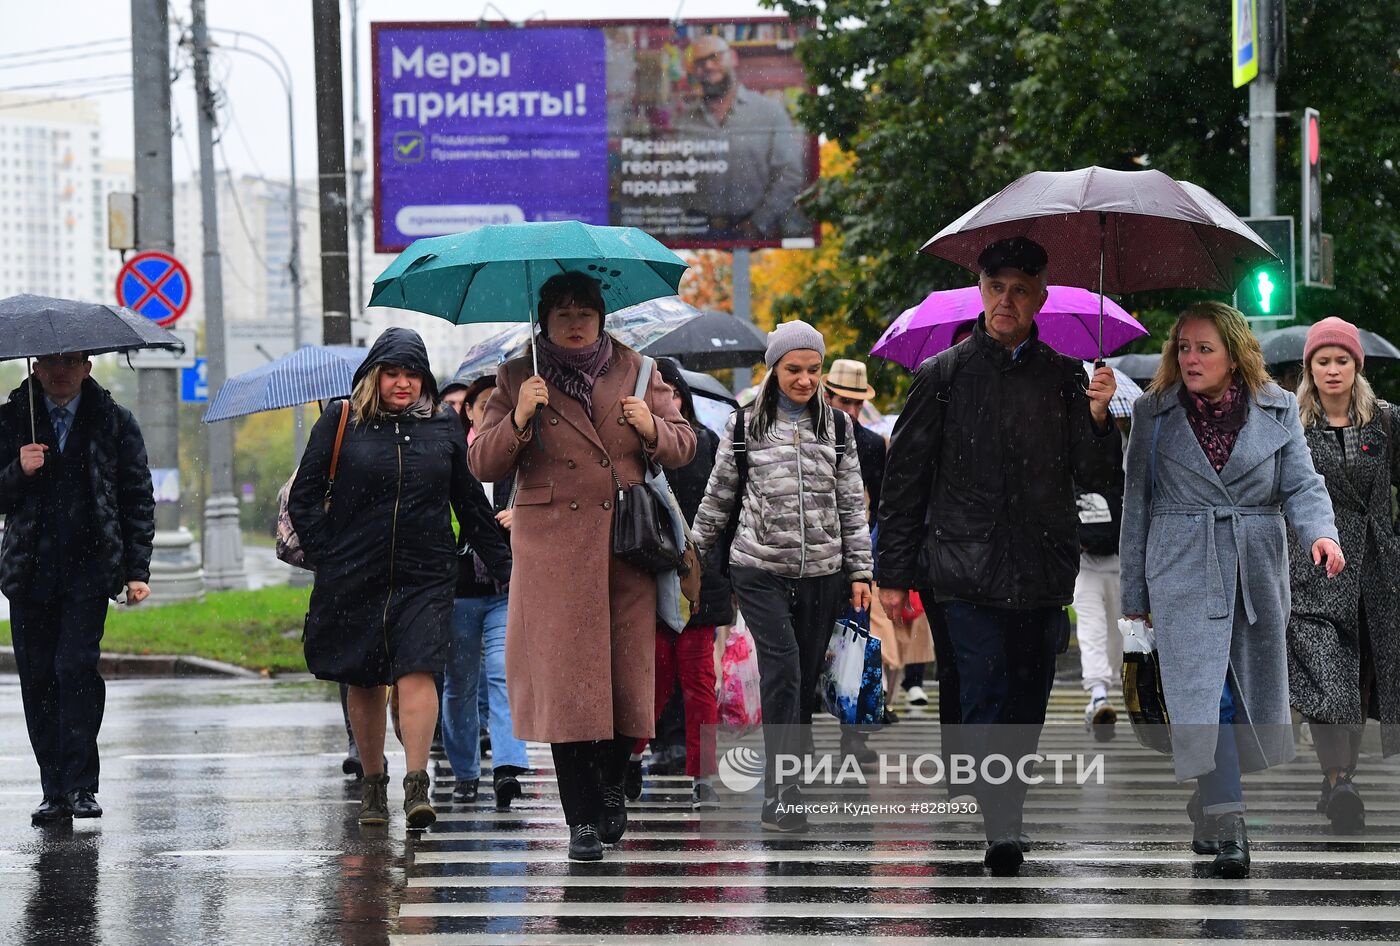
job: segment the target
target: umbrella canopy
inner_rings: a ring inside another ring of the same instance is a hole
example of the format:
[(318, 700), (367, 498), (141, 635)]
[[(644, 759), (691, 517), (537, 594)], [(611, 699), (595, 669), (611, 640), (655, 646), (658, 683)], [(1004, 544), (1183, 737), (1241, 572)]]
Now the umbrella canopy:
[[(1266, 332), (1257, 336), (1267, 365), (1273, 365), (1303, 361), (1307, 333), (1310, 326), (1292, 326)], [(1400, 349), (1381, 336), (1363, 329), (1358, 329), (1365, 358), (1368, 363), (1400, 361)]]
[[(1113, 368), (1117, 386), (1109, 405), (1110, 414), (1115, 417), (1131, 417), (1133, 404), (1143, 393), (1142, 388), (1132, 379), (1117, 367)], [(1095, 370), (1095, 364), (1090, 361), (1084, 361), (1084, 366), (1088, 375), (1092, 376)]]
[(1161, 361), (1161, 354), (1129, 354), (1106, 359), (1106, 362), (1118, 372), (1138, 383), (1143, 384), (1149, 383), (1155, 376)]
[[(639, 351), (703, 313), (674, 295), (654, 299), (607, 314), (604, 329), (618, 341)], [(510, 327), (469, 348), (451, 381), (466, 384), (482, 376), (494, 373), (501, 363), (524, 353), (532, 335), (532, 327), (526, 323)]]
[(260, 412), (280, 409), (350, 395), (353, 373), (366, 357), (367, 349), (349, 346), (318, 346), (310, 345), (239, 375), (227, 379), (215, 394), (203, 419), (208, 424)]
[(122, 307), (26, 294), (0, 299), (0, 360), (36, 357), (67, 352), (84, 352), (90, 355), (153, 348), (183, 351), (183, 343), (174, 335), (147, 319)]
[(1259, 263), (1278, 258), (1268, 245), (1233, 212), (1205, 189), (1154, 170), (1122, 171), (1091, 167), (1071, 171), (1030, 173), (974, 207), (924, 244), (920, 251), (949, 260), (977, 272), (977, 257), (990, 243), (1014, 236), (1024, 236), (1044, 246), (1049, 258), (1047, 273), (1049, 282), (1120, 294), (1164, 288), (1196, 288), (1229, 292)]
[(693, 396), (721, 402), (728, 405), (730, 409), (738, 408), (738, 402), (734, 395), (717, 379), (711, 375), (682, 368), (680, 373), (690, 387)]
[(689, 368), (700, 371), (750, 366), (762, 361), (767, 347), (766, 335), (746, 321), (728, 313), (708, 311), (648, 346), (643, 353), (655, 356), (668, 356), (676, 358)]
[[(982, 315), (983, 307), (978, 286), (934, 292), (917, 306), (905, 311), (891, 324), (870, 352), (914, 370), (928, 358), (950, 347), (959, 328)], [(1100, 302), (1097, 294), (1073, 287), (1049, 286), (1047, 300), (1036, 319), (1041, 339), (1057, 351), (1078, 358), (1094, 358), (1098, 352), (1097, 323)], [(1104, 300), (1105, 314), (1103, 349), (1111, 352), (1146, 334), (1147, 330), (1125, 310), (1111, 300)]]
[(457, 324), (504, 321), (528, 321), (534, 318), (539, 287), (549, 278), (562, 272), (580, 272), (599, 280), (607, 312), (675, 293), (688, 264), (648, 234), (634, 228), (593, 226), (574, 221), (490, 225), (469, 232), (416, 240), (377, 277), (369, 304), (409, 309), (437, 316)]

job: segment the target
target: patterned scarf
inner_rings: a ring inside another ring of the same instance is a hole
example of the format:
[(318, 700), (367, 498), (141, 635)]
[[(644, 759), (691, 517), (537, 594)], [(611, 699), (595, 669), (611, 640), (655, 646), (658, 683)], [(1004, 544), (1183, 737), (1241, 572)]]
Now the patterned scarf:
[(436, 410), (436, 405), (430, 396), (425, 392), (412, 404), (398, 412), (386, 411), (385, 414), (396, 414), (400, 416), (421, 419), (427, 419), (432, 417)]
[(613, 351), (613, 344), (610, 336), (603, 332), (595, 343), (584, 348), (563, 348), (552, 343), (542, 334), (537, 337), (540, 372), (544, 379), (581, 404), (589, 418), (593, 420), (593, 391), (598, 379), (607, 372)]
[(1228, 461), (1238, 436), (1247, 419), (1249, 402), (1245, 389), (1236, 381), (1232, 384), (1218, 402), (1212, 403), (1204, 397), (1189, 392), (1183, 384), (1179, 389), (1179, 400), (1185, 408), (1189, 425), (1215, 471), (1219, 474)]

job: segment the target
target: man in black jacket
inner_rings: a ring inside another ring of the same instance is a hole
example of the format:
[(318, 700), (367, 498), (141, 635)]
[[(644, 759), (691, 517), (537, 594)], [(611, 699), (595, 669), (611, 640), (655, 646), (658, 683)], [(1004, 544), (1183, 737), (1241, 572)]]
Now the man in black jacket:
[[(10, 600), (12, 635), (28, 731), (40, 770), (43, 802), (31, 815), (35, 824), (102, 815), (97, 799), (99, 763), (96, 741), (104, 710), (105, 686), (97, 667), (109, 600), (125, 589), (128, 603), (137, 603), (149, 596), (149, 569), (154, 533), (154, 497), (142, 434), (133, 416), (90, 377), (92, 363), (83, 352), (39, 357), (32, 377), (13, 392), (0, 410), (0, 511), (7, 519), (0, 555), (0, 591)], [(36, 380), (43, 391), (34, 393), (32, 429), (30, 387)]]
[[(1099, 368), (1086, 389), (1082, 365), (1040, 342), (1033, 322), (1047, 296), (1044, 248), (1019, 236), (991, 244), (979, 258), (983, 315), (970, 338), (925, 362), (916, 373), (908, 402), (894, 429), (881, 506), (879, 552), (882, 603), (889, 613), (903, 606), (909, 588), (928, 587), (946, 618), (959, 674), (962, 717), (979, 776), (973, 787), (980, 802), (988, 846), (984, 862), (996, 875), (1015, 875), (1022, 860), (1021, 815), (1034, 757), (1053, 681), (1063, 607), (1071, 602), (1079, 560), (1078, 521), (1073, 482), (1092, 489), (1122, 489), (1121, 441), (1107, 411), (1115, 386), (1111, 369)], [(1006, 755), (1015, 767), (1003, 784), (995, 755)], [(927, 554), (927, 572), (920, 574), (920, 546)]]

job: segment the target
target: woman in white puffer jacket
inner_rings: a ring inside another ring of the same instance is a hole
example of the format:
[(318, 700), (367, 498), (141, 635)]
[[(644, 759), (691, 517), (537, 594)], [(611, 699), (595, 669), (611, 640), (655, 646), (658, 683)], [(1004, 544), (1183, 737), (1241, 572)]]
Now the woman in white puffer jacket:
[[(752, 410), (736, 412), (728, 423), (693, 530), (700, 553), (725, 555), (743, 616), (754, 636), (759, 662), (766, 755), (763, 827), (781, 831), (805, 830), (806, 817), (794, 810), (796, 785), (779, 786), (775, 766), (778, 755), (800, 755), (804, 741), (798, 726), (810, 726), (817, 697), (817, 678), (831, 630), (844, 605), (869, 609), (872, 560), (862, 478), (849, 418), (829, 408), (818, 395), (826, 346), (820, 333), (806, 322), (785, 322), (770, 334), (765, 359), (769, 369)], [(743, 478), (735, 456), (735, 423), (740, 423), (747, 473)], [(731, 544), (725, 546), (737, 504), (738, 520)]]

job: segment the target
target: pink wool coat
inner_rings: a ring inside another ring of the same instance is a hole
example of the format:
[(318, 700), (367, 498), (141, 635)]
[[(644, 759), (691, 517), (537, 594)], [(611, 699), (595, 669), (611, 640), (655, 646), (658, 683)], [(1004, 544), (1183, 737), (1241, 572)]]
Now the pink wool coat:
[[(594, 418), (591, 422), (580, 403), (549, 384), (549, 405), (541, 408), (527, 440), (518, 439), (511, 421), (521, 384), (533, 374), (529, 356), (509, 361), (500, 367), (481, 430), (468, 451), (471, 470), (485, 483), (515, 478), (516, 488), (511, 542), (514, 562), (508, 609), (506, 668), (514, 734), (521, 739), (550, 743), (610, 739), (617, 735), (648, 737), (654, 733), (655, 577), (619, 561), (610, 554), (612, 512), (616, 491), (610, 467), (614, 466), (624, 487), (642, 482), (645, 475), (643, 445), (635, 429), (623, 420), (621, 400), (635, 392), (642, 356), (615, 343), (613, 358), (594, 389)], [(677, 410), (668, 387), (654, 367), (646, 400), (657, 422), (657, 441), (651, 457), (664, 468), (681, 467), (692, 459), (697, 438)]]

